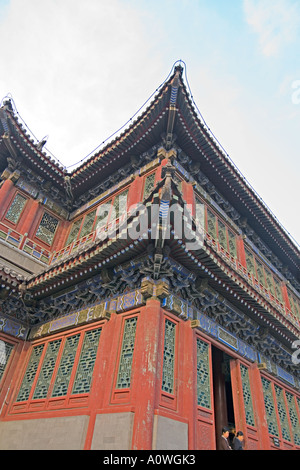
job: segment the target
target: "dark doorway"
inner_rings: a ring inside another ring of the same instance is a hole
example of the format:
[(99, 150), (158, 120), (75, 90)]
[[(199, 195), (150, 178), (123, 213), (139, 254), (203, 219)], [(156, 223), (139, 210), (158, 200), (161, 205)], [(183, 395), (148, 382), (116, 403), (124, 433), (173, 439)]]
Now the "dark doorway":
[[(220, 445), (222, 432), (222, 428), (226, 427), (230, 430), (234, 430), (235, 426), (234, 412), (231, 381), (230, 364), (231, 357), (218, 348), (213, 346), (212, 349), (213, 384), (214, 398), (215, 425), (217, 449), (220, 449)], [(228, 439), (230, 444), (234, 435), (231, 431)]]

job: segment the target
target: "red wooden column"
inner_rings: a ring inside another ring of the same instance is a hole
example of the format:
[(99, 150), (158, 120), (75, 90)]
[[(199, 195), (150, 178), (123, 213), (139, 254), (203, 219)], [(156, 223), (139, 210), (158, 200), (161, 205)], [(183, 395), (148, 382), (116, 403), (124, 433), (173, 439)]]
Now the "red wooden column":
[(183, 337), (181, 355), (179, 359), (180, 372), (179, 377), (183, 379), (180, 382), (180, 389), (179, 404), (181, 407), (182, 416), (188, 420), (188, 449), (196, 449), (196, 433), (197, 411), (196, 389), (197, 385), (196, 380), (196, 365), (195, 338), (194, 331), (191, 327), (191, 321), (186, 322), (181, 322), (179, 326)]
[(10, 179), (6, 179), (0, 188), (0, 216), (1, 218), (6, 211), (7, 207), (7, 202), (9, 199), (11, 195), (11, 193), (14, 188), (14, 184), (12, 180)]
[(282, 293), (284, 301), (285, 307), (289, 310), (291, 311), (292, 310), (291, 308), (290, 301), (288, 296), (288, 292), (287, 288), (286, 283), (282, 283), (281, 285)]
[(63, 221), (61, 220), (59, 224), (59, 231), (57, 235), (54, 239), (54, 240), (51, 251), (54, 252), (54, 251), (58, 251), (64, 247), (66, 239), (67, 239), (66, 236), (71, 224), (67, 221)]
[(246, 259), (245, 253), (244, 240), (243, 236), (238, 236), (237, 239), (237, 243), (238, 259), (241, 264), (246, 268), (247, 268)]
[(160, 373), (161, 368), (162, 330), (162, 312), (159, 300), (152, 298), (148, 298), (145, 308), (140, 311), (137, 326), (135, 348), (134, 354), (136, 359), (133, 383), (134, 388), (133, 393), (135, 405), (135, 412), (133, 428), (132, 445), (132, 449), (137, 450), (152, 450), (152, 437), (153, 431), (154, 413), (159, 397)]
[(265, 407), (264, 398), (261, 379), (260, 372), (256, 362), (249, 369), (249, 374), (251, 386), (253, 405), (256, 418), (256, 424), (258, 432), (259, 439), (258, 440), (261, 450), (270, 450), (270, 442), (267, 422), (265, 412)]
[(90, 417), (85, 444), (84, 449), (88, 451), (91, 447), (97, 413), (101, 413), (102, 410), (108, 406), (114, 375), (114, 365), (116, 362), (115, 356), (117, 348), (116, 339), (119, 339), (119, 327), (116, 331), (116, 326), (120, 327), (120, 318), (113, 312), (109, 321), (103, 324), (99, 343), (97, 356), (94, 368), (92, 386), (90, 393), (90, 400), (89, 409)]
[(236, 359), (232, 359), (230, 362), (231, 381), (232, 387), (232, 394), (233, 398), (234, 410), (235, 423), (236, 431), (243, 431), (245, 435), (245, 439), (247, 443), (247, 436), (246, 432), (247, 430), (245, 413), (243, 397), (243, 390), (241, 377), (240, 370), (240, 361)]
[(35, 224), (34, 224), (36, 216), (38, 215), (39, 209), (39, 201), (37, 200), (31, 200), (30, 203), (22, 215), (21, 221), (20, 222), (17, 228), (19, 233), (23, 234), (22, 235), (26, 234), (30, 237), (33, 232), (35, 229)]
[(127, 209), (134, 208), (136, 204), (141, 202), (142, 198), (142, 191), (144, 182), (144, 178), (137, 176), (131, 184), (129, 189), (127, 205)]
[(3, 376), (1, 380), (0, 399), (0, 410), (2, 417), (6, 414), (11, 396), (15, 386), (12, 386), (16, 381), (19, 364), (19, 360), (25, 343), (23, 340), (12, 338), (4, 333), (2, 333), (0, 339), (1, 340), (6, 341), (11, 344), (14, 343), (14, 348), (10, 357), (5, 367), (5, 371)]
[(24, 372), (24, 367), (26, 366), (26, 362), (28, 351), (30, 350), (31, 344), (29, 341), (24, 341), (19, 344), (16, 350), (16, 356), (14, 359), (13, 364), (11, 364), (11, 369), (9, 373), (11, 377), (11, 382), (10, 380), (8, 392), (5, 398), (5, 405), (3, 408), (3, 412), (2, 417), (8, 414), (9, 411), (14, 400), (16, 400), (19, 389), (21, 379)]
[(190, 207), (192, 212), (192, 216), (195, 216), (195, 198), (193, 184), (185, 181), (184, 182), (183, 180), (182, 185), (183, 198)]

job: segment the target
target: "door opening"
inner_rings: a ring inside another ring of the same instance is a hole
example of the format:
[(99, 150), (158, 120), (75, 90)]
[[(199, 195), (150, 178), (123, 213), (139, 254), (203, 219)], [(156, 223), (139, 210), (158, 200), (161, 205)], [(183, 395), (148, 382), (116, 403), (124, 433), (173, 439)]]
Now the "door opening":
[(230, 361), (232, 358), (221, 350), (213, 346), (212, 351), (213, 384), (214, 396), (215, 432), (216, 430), (216, 443), (217, 449), (220, 449), (222, 430), (222, 428), (227, 427), (230, 433), (228, 440), (230, 445), (234, 436), (235, 423), (233, 401), (231, 380), (230, 367)]

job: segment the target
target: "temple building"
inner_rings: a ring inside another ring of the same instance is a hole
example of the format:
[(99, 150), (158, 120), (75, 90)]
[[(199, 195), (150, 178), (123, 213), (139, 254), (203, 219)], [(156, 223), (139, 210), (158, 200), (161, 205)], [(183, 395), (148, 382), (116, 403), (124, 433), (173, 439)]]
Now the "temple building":
[(219, 448), (222, 428), (243, 432), (245, 449), (300, 449), (300, 319), (299, 248), (231, 161), (199, 115), (184, 79), (182, 66), (178, 64), (138, 117), (119, 135), (70, 172), (56, 162), (23, 126), (11, 100), (5, 99), (0, 111), (0, 449), (139, 450), (210, 450)]

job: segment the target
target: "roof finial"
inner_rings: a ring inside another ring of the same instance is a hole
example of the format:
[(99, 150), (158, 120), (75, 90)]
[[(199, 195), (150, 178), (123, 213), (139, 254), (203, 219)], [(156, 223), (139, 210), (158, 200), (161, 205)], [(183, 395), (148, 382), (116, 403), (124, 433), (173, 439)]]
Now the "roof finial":
[(179, 72), (180, 77), (181, 76), (183, 71), (183, 66), (181, 64), (182, 60), (181, 62), (181, 58), (179, 61), (179, 64), (175, 66), (175, 72)]

